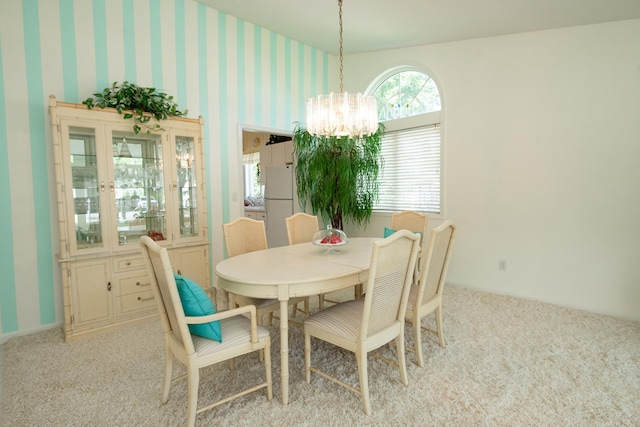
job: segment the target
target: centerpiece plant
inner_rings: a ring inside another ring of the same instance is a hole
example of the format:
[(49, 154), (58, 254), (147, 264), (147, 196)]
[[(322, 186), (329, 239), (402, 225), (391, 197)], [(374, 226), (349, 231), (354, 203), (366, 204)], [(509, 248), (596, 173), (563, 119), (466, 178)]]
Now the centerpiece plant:
[(133, 119), (133, 130), (136, 135), (145, 127), (147, 135), (153, 130), (163, 130), (159, 123), (151, 123), (152, 117), (158, 121), (167, 119), (171, 117), (182, 117), (187, 115), (188, 110), (179, 110), (177, 104), (173, 101), (173, 97), (159, 91), (155, 88), (142, 87), (124, 80), (122, 84), (114, 82), (112, 86), (105, 88), (102, 92), (94, 93), (92, 97), (88, 98), (82, 102), (89, 110), (95, 107), (104, 108), (113, 108), (126, 119)]
[(372, 134), (353, 137), (325, 136), (311, 134), (298, 123), (294, 130), (294, 154), (296, 162), (296, 175), (297, 193), (300, 205), (303, 209), (309, 200), (313, 214), (320, 214), (325, 222), (338, 229), (343, 230), (344, 221), (352, 221), (359, 225), (367, 223), (370, 217), (379, 192), (378, 176), (383, 164), (383, 160), (380, 155), (382, 137), (384, 133), (384, 126), (380, 124), (377, 131)]

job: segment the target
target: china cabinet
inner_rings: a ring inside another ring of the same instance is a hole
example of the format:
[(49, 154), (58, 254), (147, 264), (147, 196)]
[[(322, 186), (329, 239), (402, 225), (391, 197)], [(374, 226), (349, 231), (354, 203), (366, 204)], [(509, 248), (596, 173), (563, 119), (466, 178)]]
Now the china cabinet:
[(152, 289), (138, 244), (141, 236), (149, 236), (168, 249), (174, 272), (187, 276), (205, 288), (210, 286), (209, 251), (205, 193), (202, 137), (203, 119), (172, 118), (161, 122), (162, 130), (133, 134), (130, 120), (126, 120), (114, 109), (88, 109), (85, 105), (60, 102), (52, 95), (49, 101), (55, 173), (60, 247), (58, 258), (61, 267), (64, 304), (64, 331), (66, 341), (103, 332), (157, 315)]

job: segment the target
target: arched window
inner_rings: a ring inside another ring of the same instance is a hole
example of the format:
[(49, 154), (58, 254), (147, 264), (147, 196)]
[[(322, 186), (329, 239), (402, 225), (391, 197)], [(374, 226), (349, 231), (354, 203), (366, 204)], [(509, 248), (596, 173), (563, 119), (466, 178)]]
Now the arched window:
[(382, 143), (383, 168), (379, 178), (379, 200), (373, 209), (377, 211), (390, 211), (413, 210), (437, 214), (441, 213), (441, 102), (440, 93), (436, 84), (430, 76), (413, 69), (395, 69), (381, 76), (375, 89), (371, 92), (378, 102), (379, 120), (384, 123), (386, 130)]
[(441, 110), (440, 94), (436, 85), (432, 78), (425, 74), (418, 71), (409, 70), (398, 72), (385, 79), (375, 90), (373, 94), (377, 101), (379, 112), (379, 121), (385, 121), (398, 119)]

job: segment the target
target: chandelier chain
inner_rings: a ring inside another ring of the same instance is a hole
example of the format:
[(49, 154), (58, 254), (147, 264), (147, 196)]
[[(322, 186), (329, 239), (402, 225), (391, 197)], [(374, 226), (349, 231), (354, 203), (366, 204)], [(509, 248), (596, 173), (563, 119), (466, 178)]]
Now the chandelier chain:
[(343, 0), (338, 0), (339, 8), (339, 61), (340, 65), (339, 69), (340, 89), (340, 93), (344, 93), (343, 84), (343, 21), (342, 6)]

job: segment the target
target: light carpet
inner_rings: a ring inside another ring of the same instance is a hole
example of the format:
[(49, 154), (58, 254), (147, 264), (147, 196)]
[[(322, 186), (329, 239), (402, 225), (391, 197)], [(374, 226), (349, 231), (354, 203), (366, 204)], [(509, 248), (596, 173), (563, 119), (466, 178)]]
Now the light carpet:
[[(290, 403), (285, 408), (280, 401), (279, 331), (275, 321), (271, 329), (274, 399), (268, 402), (264, 389), (199, 415), (195, 425), (272, 426), (276, 425), (325, 426), (375, 425), (380, 426), (416, 425), (479, 426), (640, 426), (640, 323), (542, 303), (450, 286), (445, 289), (443, 315), (447, 348), (439, 347), (435, 335), (422, 335), (426, 367), (418, 369), (410, 352), (407, 358), (409, 387), (402, 386), (398, 371), (373, 356), (368, 358), (372, 415), (365, 416), (359, 396), (313, 373), (310, 385), (304, 381), (303, 334), (300, 327), (290, 327)], [(173, 385), (168, 404), (160, 405), (160, 393), (163, 371), (163, 344), (158, 320), (68, 344), (59, 328), (12, 339), (4, 344), (4, 369), (0, 426), (184, 426), (186, 410), (186, 380)], [(240, 385), (263, 381), (264, 370), (254, 355), (237, 359), (235, 371), (224, 364), (201, 371), (200, 403), (217, 394), (238, 390)], [(352, 354), (312, 339), (312, 363), (357, 386), (357, 364)], [(386, 346), (381, 352), (395, 360), (395, 348)], [(410, 325), (406, 330), (407, 345), (414, 345)], [(423, 321), (426, 326), (433, 322), (432, 315)], [(176, 372), (185, 372), (178, 363)]]

